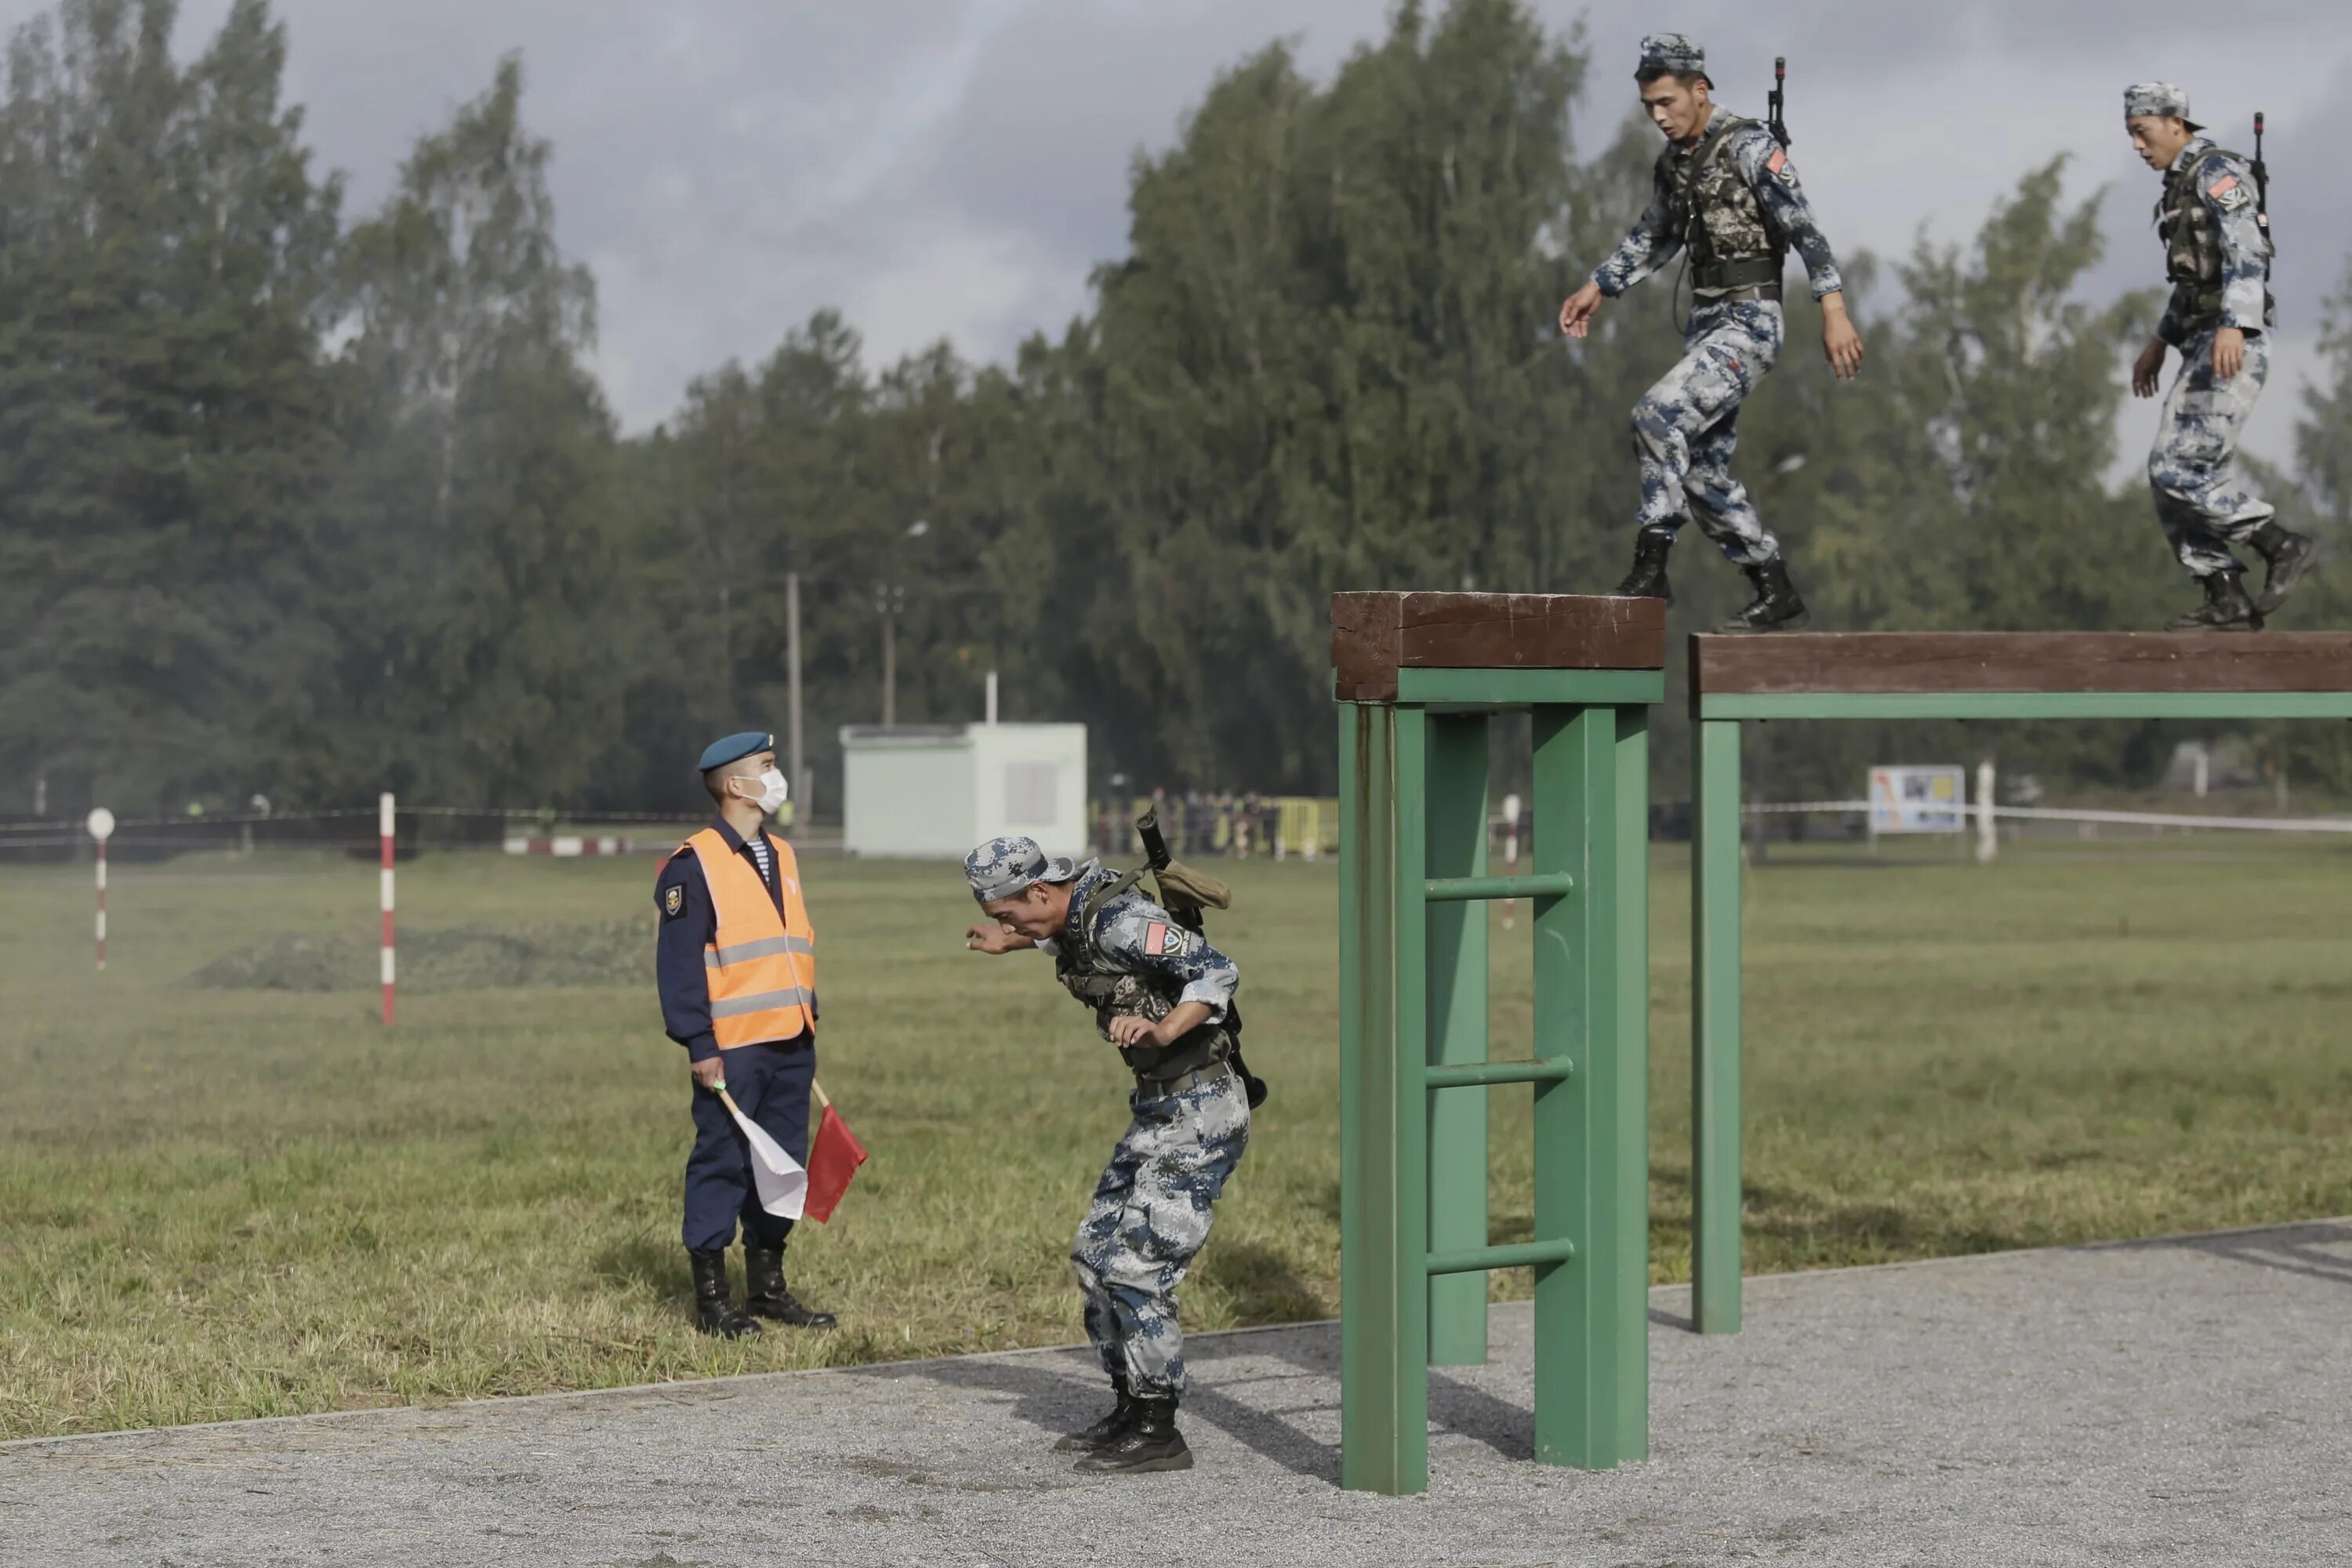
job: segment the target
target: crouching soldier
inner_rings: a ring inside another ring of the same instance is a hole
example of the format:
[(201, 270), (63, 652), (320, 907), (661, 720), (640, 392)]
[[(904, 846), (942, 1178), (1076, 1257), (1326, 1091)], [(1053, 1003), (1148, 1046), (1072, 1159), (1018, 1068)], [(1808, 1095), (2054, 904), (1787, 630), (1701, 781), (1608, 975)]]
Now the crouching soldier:
[(1214, 1203), (1248, 1144), (1251, 1104), (1228, 1021), (1240, 976), (1235, 963), (1136, 888), (1139, 875), (1046, 856), (1032, 838), (999, 837), (971, 852), (965, 863), (967, 879), (988, 921), (969, 928), (967, 947), (996, 955), (1034, 947), (1052, 956), (1059, 983), (1094, 1012), (1101, 1037), (1116, 1045), (1135, 1076), (1130, 1124), (1116, 1147), (1076, 1236), (1072, 1254), (1082, 1292), (1086, 1330), (1113, 1385), (1115, 1408), (1095, 1426), (1060, 1440), (1057, 1450), (1084, 1454), (1074, 1468), (1085, 1473), (1189, 1469), (1193, 1460), (1175, 1422), (1185, 1383), (1175, 1291), (1209, 1235)]

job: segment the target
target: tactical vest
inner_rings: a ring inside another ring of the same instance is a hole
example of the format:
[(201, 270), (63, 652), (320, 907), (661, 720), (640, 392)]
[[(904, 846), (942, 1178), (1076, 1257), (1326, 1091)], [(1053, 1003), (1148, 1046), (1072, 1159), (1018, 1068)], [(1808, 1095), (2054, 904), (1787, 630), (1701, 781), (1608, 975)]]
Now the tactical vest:
[(712, 827), (693, 835), (677, 853), (693, 852), (700, 864), (712, 903), (715, 927), (704, 951), (713, 1037), (721, 1051), (749, 1045), (786, 1041), (814, 1029), (816, 966), (814, 934), (801, 890), (793, 850), (783, 839), (767, 834), (784, 907), (782, 913), (756, 868)]
[[(2224, 251), (2221, 224), (2200, 188), (2210, 169), (2218, 179), (2217, 160), (2237, 156), (2218, 147), (2210, 147), (2167, 174), (2155, 217), (2165, 250), (2168, 280), (2182, 290), (2188, 306), (2180, 325), (2191, 334), (2220, 326), (2225, 300)], [(2264, 325), (2274, 323), (2276, 305), (2265, 288)]]
[[(1107, 1035), (1110, 1019), (1123, 1016), (1139, 1016), (1156, 1023), (1166, 1016), (1181, 1001), (1181, 992), (1155, 977), (1126, 972), (1108, 963), (1095, 942), (1095, 929), (1099, 913), (1113, 900), (1130, 890), (1141, 878), (1140, 870), (1129, 870), (1092, 889), (1078, 909), (1075, 935), (1065, 935), (1055, 955), (1056, 977), (1073, 997), (1094, 1011), (1098, 1029)], [(1231, 1058), (1236, 1046), (1232, 1033), (1223, 1022), (1200, 1026), (1169, 1047), (1118, 1047), (1123, 1060), (1139, 1078), (1166, 1080)]]
[(1661, 154), (1661, 166), (1670, 188), (1669, 230), (1681, 239), (1691, 260), (1696, 295), (1704, 300), (1735, 294), (1779, 300), (1786, 245), (1758, 195), (1742, 174), (1729, 149), (1737, 132), (1757, 123), (1719, 110), (1697, 147), (1680, 158), (1673, 148)]

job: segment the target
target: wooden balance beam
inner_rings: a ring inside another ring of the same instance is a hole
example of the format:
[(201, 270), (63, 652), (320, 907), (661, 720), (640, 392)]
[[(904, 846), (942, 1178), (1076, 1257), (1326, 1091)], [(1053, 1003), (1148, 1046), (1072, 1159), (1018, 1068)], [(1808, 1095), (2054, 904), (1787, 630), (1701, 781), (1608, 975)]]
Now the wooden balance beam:
[(1737, 1332), (1740, 1313), (1740, 724), (1747, 720), (1938, 720), (2352, 719), (2352, 633), (1844, 633), (1691, 637), (1688, 691), (1693, 721), (1693, 1312), (1700, 1332)]

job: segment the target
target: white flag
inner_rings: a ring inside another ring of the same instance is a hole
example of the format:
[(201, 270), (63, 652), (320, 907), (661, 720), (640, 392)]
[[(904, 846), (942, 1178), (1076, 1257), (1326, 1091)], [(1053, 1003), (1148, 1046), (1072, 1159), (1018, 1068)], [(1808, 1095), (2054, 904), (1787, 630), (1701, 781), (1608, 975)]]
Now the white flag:
[(806, 1171), (766, 1131), (751, 1120), (727, 1096), (725, 1103), (751, 1145), (753, 1179), (762, 1209), (770, 1215), (797, 1221), (802, 1218), (807, 1186)]

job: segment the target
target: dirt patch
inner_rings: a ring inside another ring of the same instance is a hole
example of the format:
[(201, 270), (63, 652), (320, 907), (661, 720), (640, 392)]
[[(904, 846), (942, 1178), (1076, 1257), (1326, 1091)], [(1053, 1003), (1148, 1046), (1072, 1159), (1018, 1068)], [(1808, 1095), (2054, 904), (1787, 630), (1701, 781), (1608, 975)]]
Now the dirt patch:
[[(402, 930), (398, 937), (399, 980), (403, 989), (422, 992), (646, 984), (652, 975), (653, 942), (649, 921), (623, 920), (593, 924)], [(226, 955), (188, 976), (187, 984), (210, 988), (324, 992), (368, 990), (379, 983), (379, 948), (373, 940), (351, 933), (291, 933)]]

